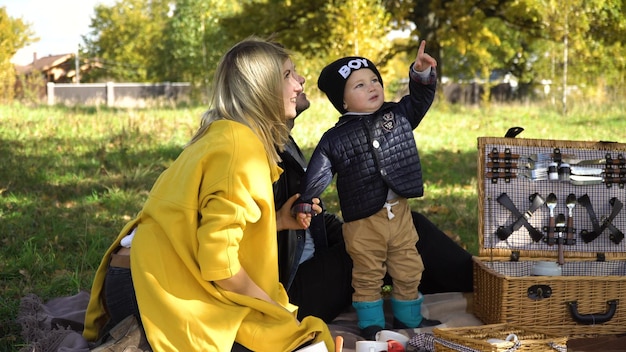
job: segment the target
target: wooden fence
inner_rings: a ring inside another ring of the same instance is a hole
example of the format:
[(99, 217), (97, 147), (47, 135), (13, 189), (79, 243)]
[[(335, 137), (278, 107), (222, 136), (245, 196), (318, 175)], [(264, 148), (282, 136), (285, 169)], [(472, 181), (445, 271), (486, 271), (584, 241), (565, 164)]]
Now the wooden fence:
[(145, 83), (120, 83), (109, 82), (105, 83), (63, 84), (47, 83), (47, 101), (48, 105), (54, 105), (58, 104), (69, 105), (105, 105), (109, 107), (137, 107), (156, 106), (167, 104), (178, 103), (189, 100), (191, 91), (191, 85), (185, 82)]

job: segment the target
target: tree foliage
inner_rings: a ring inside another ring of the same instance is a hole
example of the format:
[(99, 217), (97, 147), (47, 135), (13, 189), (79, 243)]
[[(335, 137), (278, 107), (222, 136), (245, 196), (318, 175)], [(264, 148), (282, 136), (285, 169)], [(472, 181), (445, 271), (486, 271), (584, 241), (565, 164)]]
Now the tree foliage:
[(163, 45), (157, 54), (159, 67), (157, 69), (163, 79), (170, 81), (185, 81), (190, 82), (195, 86), (203, 86), (207, 87), (213, 73), (213, 68), (218, 61), (222, 53), (232, 44), (228, 40), (228, 36), (224, 36), (219, 30), (219, 21), (239, 8), (238, 2), (214, 0), (177, 0), (172, 14), (167, 23), (163, 35)]
[[(267, 37), (271, 35), (296, 54), (298, 70), (310, 81), (315, 80), (321, 67), (339, 56), (354, 55), (366, 56), (380, 65), (382, 70), (396, 66), (399, 58), (405, 67), (417, 50), (420, 38), (427, 40), (427, 50), (439, 63), (439, 74), (455, 80), (479, 80), (488, 82), (497, 73), (511, 74), (522, 83), (530, 85), (542, 80), (590, 86), (605, 85), (624, 85), (626, 47), (626, 0), (356, 0), (352, 1), (330, 0), (130, 0), (120, 1), (110, 7), (98, 5), (87, 47), (92, 55), (120, 66), (107, 71), (109, 76), (119, 80), (182, 80), (192, 82), (197, 86), (207, 86), (219, 57), (234, 43), (251, 35)], [(409, 36), (391, 39), (391, 30), (405, 30)], [(391, 71), (403, 77), (407, 74), (394, 67)]]
[(532, 72), (537, 76), (552, 82), (553, 91), (558, 91), (565, 111), (566, 110), (568, 86), (574, 86), (587, 96), (603, 92), (605, 84), (623, 86), (626, 72), (625, 49), (626, 20), (624, 13), (626, 2), (619, 0), (546, 0), (542, 1), (531, 1), (530, 5), (542, 12), (543, 34), (535, 51), (538, 58)]
[(162, 36), (170, 9), (168, 0), (118, 0), (114, 5), (108, 6), (101, 4), (96, 5), (95, 15), (92, 19), (90, 34), (84, 37), (86, 56), (100, 63), (102, 69), (84, 78), (85, 80), (110, 79), (121, 81), (144, 82), (162, 81), (155, 66), (157, 61), (155, 55), (163, 45)]
[(353, 55), (365, 56), (378, 63), (384, 60), (386, 49), (392, 48), (386, 35), (390, 30), (390, 16), (386, 11), (381, 0), (355, 0), (351, 1), (333, 0), (294, 0), (288, 1), (271, 0), (267, 1), (248, 1), (241, 10), (229, 17), (221, 19), (220, 24), (223, 33), (228, 33), (233, 41), (240, 40), (250, 35), (273, 36), (286, 47), (301, 55), (297, 59), (298, 70), (310, 82), (316, 82), (318, 74), (324, 65), (339, 57)]
[(22, 19), (11, 18), (6, 11), (6, 7), (0, 7), (0, 101), (11, 101), (14, 95), (15, 71), (10, 60), (16, 53), (20, 49), (37, 40), (29, 24), (25, 23)]
[[(414, 24), (413, 34), (428, 41), (431, 54), (438, 60), (440, 74), (455, 80), (486, 80), (495, 73), (510, 73), (523, 84), (532, 85), (540, 81), (562, 82), (561, 94), (565, 93), (567, 84), (582, 87), (596, 84), (599, 79), (604, 84), (623, 86), (626, 67), (623, 60), (626, 29), (625, 18), (626, 3), (622, 0), (520, 0), (516, 1), (500, 0), (389, 0), (386, 7), (400, 27)], [(408, 41), (409, 48), (417, 45), (417, 41)]]

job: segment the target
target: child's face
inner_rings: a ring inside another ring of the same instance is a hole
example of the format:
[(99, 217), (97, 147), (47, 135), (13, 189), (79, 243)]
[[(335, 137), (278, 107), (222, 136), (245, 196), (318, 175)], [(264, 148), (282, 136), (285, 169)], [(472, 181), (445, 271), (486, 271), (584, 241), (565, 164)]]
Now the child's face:
[(367, 68), (363, 68), (353, 72), (348, 78), (345, 85), (343, 98), (344, 102), (344, 107), (348, 112), (372, 113), (378, 110), (384, 102), (384, 89), (376, 74), (371, 70)]

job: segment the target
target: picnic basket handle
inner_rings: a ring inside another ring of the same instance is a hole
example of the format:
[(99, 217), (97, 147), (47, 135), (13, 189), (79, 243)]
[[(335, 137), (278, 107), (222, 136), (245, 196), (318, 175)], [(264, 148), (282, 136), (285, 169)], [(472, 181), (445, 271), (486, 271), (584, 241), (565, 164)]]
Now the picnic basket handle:
[(601, 324), (610, 321), (613, 317), (617, 309), (618, 299), (607, 301), (608, 310), (604, 313), (588, 314), (581, 314), (577, 311), (578, 307), (577, 301), (573, 301), (567, 302), (570, 309), (570, 312), (574, 320), (582, 324), (589, 325), (597, 324)]

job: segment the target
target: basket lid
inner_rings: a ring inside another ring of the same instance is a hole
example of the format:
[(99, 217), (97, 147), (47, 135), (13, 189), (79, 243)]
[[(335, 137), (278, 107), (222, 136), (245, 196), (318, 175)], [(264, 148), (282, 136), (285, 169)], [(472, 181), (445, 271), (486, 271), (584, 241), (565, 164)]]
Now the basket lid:
[(525, 257), (544, 258), (584, 257), (589, 258), (626, 258), (626, 242), (623, 237), (626, 230), (626, 144), (610, 142), (591, 142), (560, 140), (478, 137), (478, 175), (480, 256), (495, 256), (508, 257), (518, 254)]

